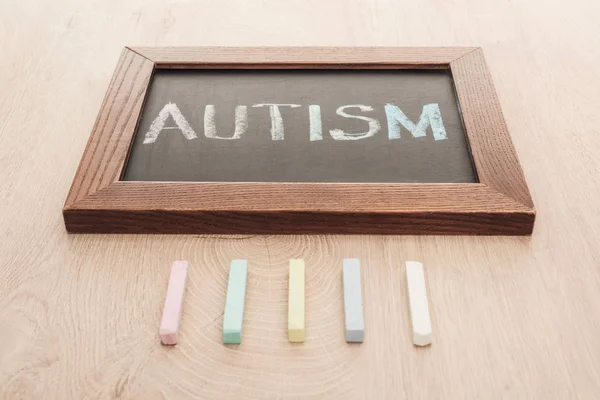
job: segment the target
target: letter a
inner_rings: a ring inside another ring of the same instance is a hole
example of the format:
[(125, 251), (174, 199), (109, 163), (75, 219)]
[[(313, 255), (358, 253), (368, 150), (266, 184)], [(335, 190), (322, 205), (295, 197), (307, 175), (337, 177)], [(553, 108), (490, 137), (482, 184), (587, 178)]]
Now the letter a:
[[(163, 129), (179, 129), (187, 140), (191, 140), (198, 137), (175, 103), (171, 103), (166, 104), (152, 123), (148, 131), (145, 136), (143, 143), (146, 144), (154, 143)], [(178, 127), (164, 127), (166, 120), (170, 115)]]

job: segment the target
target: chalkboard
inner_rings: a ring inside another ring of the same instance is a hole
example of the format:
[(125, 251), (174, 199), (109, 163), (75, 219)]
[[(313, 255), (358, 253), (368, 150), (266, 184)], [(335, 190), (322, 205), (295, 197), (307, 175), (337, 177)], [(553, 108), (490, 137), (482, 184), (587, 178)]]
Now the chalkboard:
[(131, 147), (127, 164), (121, 179), (127, 181), (254, 182), (427, 183), (472, 183), (477, 181), (450, 71), (407, 69), (385, 70), (334, 70), (318, 69), (264, 70), (158, 69), (154, 73)]
[(93, 233), (254, 234), (433, 234), (530, 235), (534, 227), (535, 209), (481, 49), (469, 47), (411, 48), (367, 47), (140, 47), (123, 49), (62, 210), (68, 232)]

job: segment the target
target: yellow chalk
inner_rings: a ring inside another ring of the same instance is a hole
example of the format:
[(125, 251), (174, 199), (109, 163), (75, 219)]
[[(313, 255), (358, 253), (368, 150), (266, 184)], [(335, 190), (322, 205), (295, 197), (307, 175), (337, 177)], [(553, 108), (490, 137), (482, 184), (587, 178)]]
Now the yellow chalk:
[(305, 265), (303, 260), (299, 259), (291, 259), (289, 267), (289, 289), (288, 312), (288, 336), (290, 342), (303, 342), (305, 337)]

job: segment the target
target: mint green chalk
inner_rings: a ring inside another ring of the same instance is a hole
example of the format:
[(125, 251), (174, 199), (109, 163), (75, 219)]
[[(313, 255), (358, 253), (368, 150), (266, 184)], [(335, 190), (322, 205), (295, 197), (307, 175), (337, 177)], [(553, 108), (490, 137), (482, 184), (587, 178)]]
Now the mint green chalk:
[(241, 343), (245, 297), (246, 292), (247, 274), (247, 260), (238, 259), (232, 261), (230, 268), (228, 285), (223, 324), (223, 344), (237, 344)]

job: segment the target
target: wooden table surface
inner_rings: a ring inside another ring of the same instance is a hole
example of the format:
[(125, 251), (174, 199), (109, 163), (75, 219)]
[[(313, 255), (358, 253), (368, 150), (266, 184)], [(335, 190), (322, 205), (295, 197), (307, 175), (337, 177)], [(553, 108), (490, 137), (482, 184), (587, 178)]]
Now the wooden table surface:
[[(600, 2), (579, 0), (429, 0), (408, 2), (320, 0), (195, 1), (81, 0), (30, 1), (4, 0), (0, 5), (0, 200), (0, 392), (5, 399), (282, 399), (600, 399), (600, 41)], [(532, 237), (252, 236), (225, 237), (177, 236), (66, 235), (60, 212), (120, 52), (124, 45), (201, 45), (482, 46), (539, 215)], [(403, 262), (412, 259), (425, 262), (435, 338), (429, 349), (412, 347)], [(238, 257), (250, 260), (243, 345), (229, 348), (221, 344), (221, 326), (229, 261)], [(171, 261), (184, 258), (191, 262), (180, 344), (173, 349), (160, 346), (157, 332)], [(340, 260), (346, 256), (362, 259), (366, 338), (361, 346), (344, 343)], [(293, 345), (287, 342), (287, 262), (299, 256), (307, 262), (307, 336), (305, 344)]]

